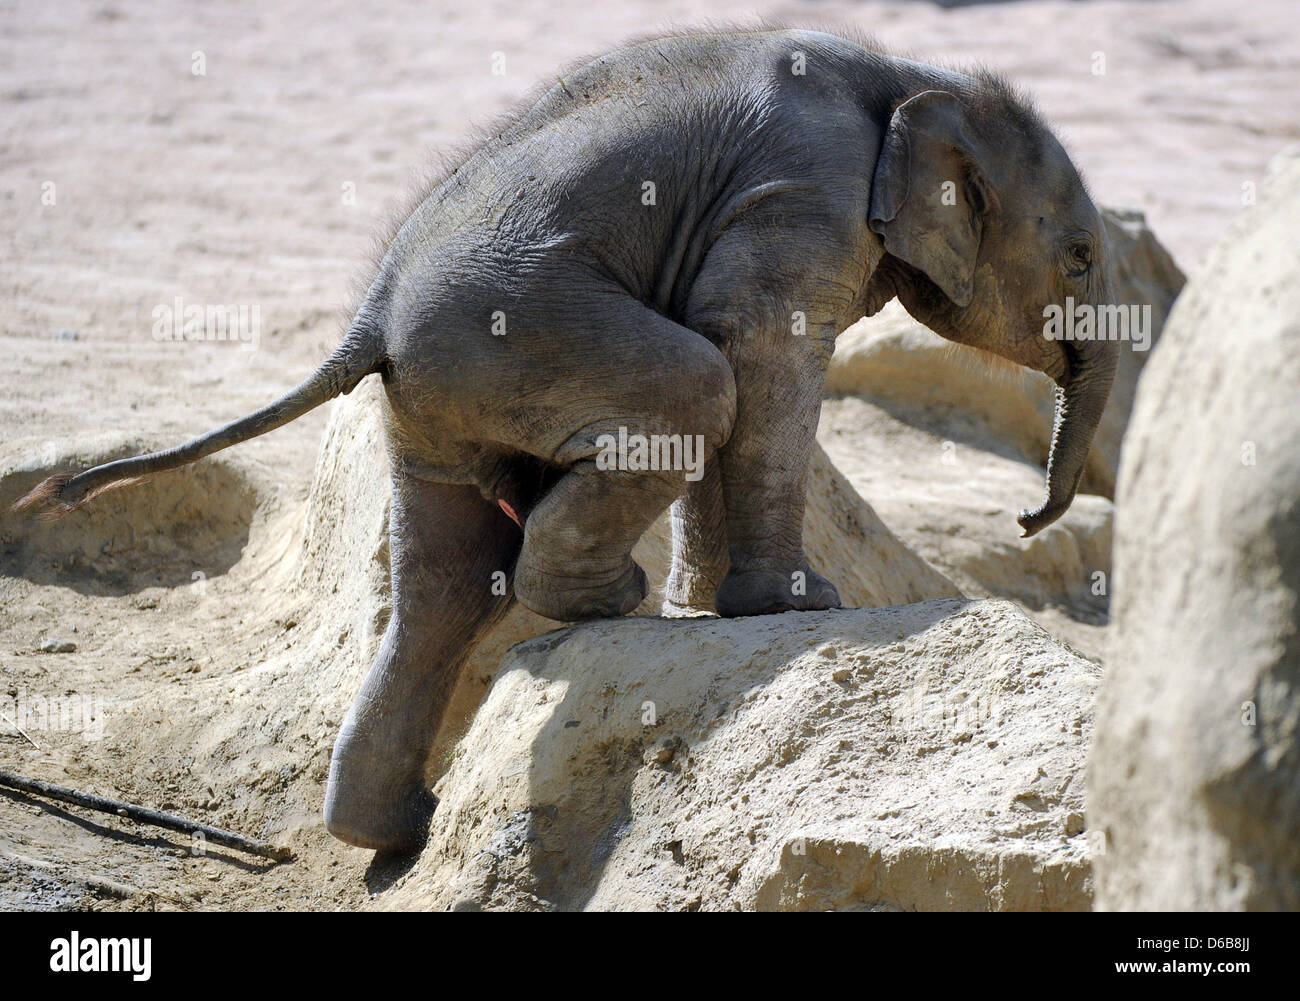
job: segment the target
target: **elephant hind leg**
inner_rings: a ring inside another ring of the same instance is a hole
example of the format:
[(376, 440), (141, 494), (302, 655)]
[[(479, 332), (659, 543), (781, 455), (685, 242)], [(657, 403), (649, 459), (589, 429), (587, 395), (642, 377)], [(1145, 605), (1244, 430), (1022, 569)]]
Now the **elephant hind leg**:
[[(632, 611), (648, 593), (645, 575), (630, 554), (645, 529), (703, 472), (706, 463), (728, 439), (735, 417), (735, 381), (724, 355), (706, 339), (632, 301), (616, 300), (616, 308), (591, 314), (600, 317), (573, 350), (588, 360), (587, 393), (573, 392), (554, 423), (566, 429), (566, 436), (546, 459), (566, 470), (526, 517), (524, 540), (514, 579), (516, 597), (533, 612), (561, 621), (617, 616)], [(550, 380), (549, 372), (538, 371), (538, 381)]]
[(359, 847), (381, 850), (413, 849), (424, 841), (434, 801), (424, 784), (424, 767), (461, 667), (480, 638), (506, 613), (512, 600), (510, 581), (523, 533), (498, 506), (484, 499), (476, 487), (430, 483), (399, 472), (395, 475), (390, 521), (390, 552), (393, 612), (376, 658), (342, 726), (333, 751), (324, 809), (325, 826), (336, 838)]
[(600, 470), (591, 459), (575, 464), (532, 512), (525, 524), (525, 541), (514, 579), (516, 596), (533, 612), (562, 622), (623, 615), (633, 610), (647, 596), (648, 584), (644, 570), (631, 559), (631, 551), (642, 533), (681, 490), (667, 476)]

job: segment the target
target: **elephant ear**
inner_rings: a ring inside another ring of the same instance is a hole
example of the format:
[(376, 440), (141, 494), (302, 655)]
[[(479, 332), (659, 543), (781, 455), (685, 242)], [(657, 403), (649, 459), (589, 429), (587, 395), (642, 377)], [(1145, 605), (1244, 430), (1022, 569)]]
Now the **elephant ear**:
[(930, 90), (910, 98), (894, 111), (876, 165), (868, 221), (871, 229), (881, 237), (887, 252), (923, 272), (959, 307), (971, 303), (976, 259), (985, 217), (993, 206), (994, 196), (981, 164), (982, 156), (971, 139), (964, 107), (952, 93)]

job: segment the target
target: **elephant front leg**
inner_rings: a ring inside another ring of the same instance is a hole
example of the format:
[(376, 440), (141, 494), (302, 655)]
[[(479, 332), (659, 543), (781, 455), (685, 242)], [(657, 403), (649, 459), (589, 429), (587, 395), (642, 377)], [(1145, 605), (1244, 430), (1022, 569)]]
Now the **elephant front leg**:
[(766, 337), (766, 343), (740, 344), (735, 364), (737, 377), (737, 421), (720, 460), (730, 567), (717, 592), (715, 602), (718, 615), (728, 617), (841, 607), (836, 587), (811, 569), (801, 544), (807, 470), (815, 440), (824, 378), (823, 354), (808, 337), (784, 333)]
[(672, 558), (666, 585), (662, 613), (671, 618), (715, 611), (714, 599), (730, 565), (726, 531), (726, 515), (719, 459), (715, 456), (706, 464), (702, 478), (689, 484), (685, 493), (674, 502), (670, 511)]
[(731, 435), (719, 456), (729, 567), (716, 592), (715, 605), (719, 616), (734, 616), (840, 607), (836, 587), (811, 569), (803, 551), (802, 536), (807, 471), (814, 447), (826, 370), (838, 332), (861, 315), (862, 294), (883, 251), (865, 224), (867, 193), (851, 178), (836, 177), (786, 197), (766, 200), (733, 224), (715, 241), (687, 302), (685, 323), (719, 346), (731, 366), (736, 386), (736, 416)]

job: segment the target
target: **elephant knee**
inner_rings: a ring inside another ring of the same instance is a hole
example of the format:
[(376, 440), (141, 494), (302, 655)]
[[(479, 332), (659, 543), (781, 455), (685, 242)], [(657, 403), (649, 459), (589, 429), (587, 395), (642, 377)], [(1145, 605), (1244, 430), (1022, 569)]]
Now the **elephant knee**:
[(683, 434), (701, 435), (710, 452), (722, 447), (729, 438), (736, 418), (737, 394), (734, 374), (728, 361), (712, 344), (701, 339), (702, 349), (684, 377), (677, 381), (669, 395), (675, 405), (670, 417), (679, 426)]

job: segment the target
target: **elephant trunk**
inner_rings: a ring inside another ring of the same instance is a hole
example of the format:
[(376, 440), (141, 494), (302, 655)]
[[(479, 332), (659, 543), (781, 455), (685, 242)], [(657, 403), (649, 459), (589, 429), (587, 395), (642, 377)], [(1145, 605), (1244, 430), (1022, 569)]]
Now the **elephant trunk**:
[(1058, 519), (1068, 508), (1074, 497), (1083, 472), (1093, 437), (1101, 419), (1117, 367), (1118, 357), (1115, 345), (1103, 340), (1081, 343), (1066, 343), (1071, 365), (1063, 384), (1057, 390), (1053, 431), (1047, 470), (1046, 495), (1041, 505), (1033, 510), (1020, 510), (1017, 520), (1023, 530), (1022, 537), (1031, 537)]

